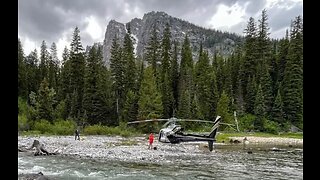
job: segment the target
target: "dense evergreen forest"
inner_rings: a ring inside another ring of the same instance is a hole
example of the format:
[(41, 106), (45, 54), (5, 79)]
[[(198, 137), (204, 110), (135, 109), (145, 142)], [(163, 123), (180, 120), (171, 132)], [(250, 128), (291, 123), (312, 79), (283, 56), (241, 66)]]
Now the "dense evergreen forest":
[(183, 42), (177, 42), (170, 36), (170, 24), (167, 24), (163, 37), (158, 37), (156, 23), (143, 57), (135, 57), (134, 48), (129, 23), (127, 32), (122, 45), (117, 37), (114, 38), (111, 51), (110, 68), (105, 67), (102, 61), (102, 47), (96, 44), (92, 46), (85, 52), (81, 44), (80, 31), (76, 26), (69, 49), (65, 48), (60, 61), (57, 56), (57, 48), (54, 42), (48, 50), (46, 42), (42, 41), (40, 53), (35, 49), (29, 55), (25, 55), (19, 38), (18, 41), (18, 84), (19, 130), (33, 130), (39, 120), (51, 124), (57, 121), (62, 122), (66, 120), (74, 122), (78, 125), (95, 125), (116, 126), (130, 121), (154, 118), (169, 118), (173, 116), (180, 118), (214, 120), (217, 115), (222, 116), (222, 121), (226, 123), (234, 123), (234, 111), (236, 113), (241, 131), (255, 131), (272, 132), (289, 131), (291, 124), (303, 130), (303, 23), (301, 15), (291, 21), (291, 27), (283, 38), (274, 40), (269, 37), (268, 16), (264, 9), (257, 23), (253, 18), (249, 19), (245, 30), (244, 43), (240, 44), (230, 57), (224, 58), (217, 54), (210, 58), (207, 52), (202, 49), (201, 41), (197, 59), (193, 59), (189, 40), (187, 34)]

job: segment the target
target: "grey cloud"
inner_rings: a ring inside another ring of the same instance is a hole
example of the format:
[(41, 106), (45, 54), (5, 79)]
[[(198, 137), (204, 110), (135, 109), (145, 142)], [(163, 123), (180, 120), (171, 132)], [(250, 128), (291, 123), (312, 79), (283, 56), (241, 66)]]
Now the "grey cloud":
[[(57, 0), (53, 1), (49, 0), (19, 0), (18, 5), (19, 12), (18, 19), (18, 31), (21, 36), (27, 36), (32, 40), (40, 42), (43, 40), (50, 42), (57, 41), (67, 29), (73, 28), (77, 26), (83, 31), (87, 25), (83, 21), (85, 17), (87, 17), (91, 15), (96, 17), (103, 28), (104, 32), (109, 20), (114, 19), (124, 23), (130, 21), (133, 17), (129, 15), (132, 15), (142, 19), (143, 14), (150, 11), (164, 11), (173, 16), (187, 20), (198, 25), (205, 26), (204, 22), (211, 17), (215, 13), (218, 6), (217, 5), (222, 3), (228, 5), (234, 4), (236, 0), (223, 1), (225, 0), (205, 0), (201, 1), (185, 0), (177, 0), (173, 1), (169, 0), (164, 0), (160, 1), (156, 0), (145, 1), (139, 0), (132, 0), (128, 1), (124, 0), (109, 0), (105, 1), (97, 0)], [(128, 14), (124, 13), (125, 4), (127, 2), (129, 11), (133, 14)], [(83, 43), (93, 43), (89, 35)], [(133, 13), (134, 8), (138, 9), (138, 12)]]
[(269, 27), (270, 27), (272, 31), (276, 31), (285, 27), (289, 27), (290, 25), (291, 20), (292, 20), (299, 15), (302, 15), (302, 5), (303, 4), (294, 6), (288, 10), (282, 9), (284, 8), (275, 7), (267, 11), (267, 12), (269, 19)]
[(245, 29), (247, 24), (245, 23), (247, 22), (240, 22), (230, 27), (230, 31), (235, 33), (241, 36), (245, 35), (244, 34), (244, 29)]
[(229, 6), (233, 5), (238, 1), (234, 0), (203, 0), (199, 1), (189, 0), (174, 0), (176, 1), (168, 0), (164, 0), (160, 1), (156, 0), (146, 1), (144, 2), (136, 0), (136, 1), (131, 1), (133, 6), (137, 1), (142, 10), (144, 12), (155, 11), (164, 11), (170, 15), (179, 18), (183, 19), (200, 26), (205, 26), (206, 21), (210, 19), (216, 12), (219, 4), (223, 4)]
[(255, 1), (250, 1), (249, 5), (246, 8), (246, 13), (250, 16), (254, 15), (262, 11), (263, 8), (266, 4), (266, 0), (253, 0)]
[[(107, 23), (105, 19), (106, 15), (109, 13), (113, 14), (117, 16), (121, 13), (121, 9), (119, 7), (115, 8), (111, 7), (115, 4), (116, 0), (112, 1), (89, 0), (76, 0), (78, 1), (70, 0), (65, 1), (63, 0), (57, 0), (53, 1), (47, 0), (19, 0), (18, 5), (18, 31), (20, 35), (24, 36), (28, 36), (29, 38), (39, 42), (43, 40), (50, 41), (57, 41), (67, 29), (73, 28), (77, 26), (80, 28), (80, 31), (85, 29), (86, 25), (83, 21), (85, 17), (92, 15), (98, 18), (98, 22), (102, 22)], [(93, 40), (88, 38), (88, 42)]]
[[(237, 3), (241, 6), (249, 3), (245, 10), (247, 16), (254, 16), (261, 13), (261, 11), (266, 4), (266, 0), (173, 0), (147, 0), (149, 1), (141, 0), (53, 0), (18, 0), (18, 30), (19, 36), (24, 36), (40, 44), (43, 39), (49, 42), (57, 42), (63, 33), (68, 33), (68, 39), (72, 39), (72, 34), (69, 29), (73, 29), (76, 25), (80, 28), (82, 43), (84, 46), (93, 44), (93, 39), (85, 31), (88, 22), (84, 22), (84, 17), (95, 16), (102, 28), (104, 34), (108, 23), (112, 19), (125, 23), (135, 17), (142, 18), (143, 14), (152, 11), (163, 11), (175, 17), (183, 19), (200, 26), (206, 27), (206, 23), (217, 11), (219, 4), (223, 4), (227, 6), (231, 6)], [(271, 28), (275, 30), (287, 25), (293, 17), (288, 17), (294, 15), (297, 10), (302, 9), (302, 4), (301, 7), (295, 7), (286, 12), (281, 9), (276, 8), (268, 10)], [(238, 24), (232, 27), (231, 31), (242, 33), (237, 28), (244, 25)], [(128, 6), (129, 14), (124, 13), (126, 3)], [(245, 24), (248, 22), (241, 22)]]

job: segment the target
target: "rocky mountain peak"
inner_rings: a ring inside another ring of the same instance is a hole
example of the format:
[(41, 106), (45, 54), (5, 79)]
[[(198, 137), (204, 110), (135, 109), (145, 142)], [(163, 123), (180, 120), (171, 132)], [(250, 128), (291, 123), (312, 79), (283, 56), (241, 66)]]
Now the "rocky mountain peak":
[(212, 55), (216, 52), (226, 56), (231, 54), (234, 49), (236, 44), (241, 41), (242, 37), (234, 34), (210, 29), (206, 29), (195, 25), (186, 21), (173, 17), (164, 12), (158, 11), (150, 11), (152, 12), (145, 13), (142, 19), (135, 18), (125, 24), (120, 23), (112, 19), (107, 26), (105, 37), (103, 44), (103, 53), (105, 64), (109, 67), (110, 52), (112, 41), (115, 36), (119, 39), (120, 44), (122, 44), (124, 37), (126, 33), (126, 26), (130, 25), (132, 39), (133, 39), (136, 56), (142, 56), (151, 34), (154, 25), (155, 23), (158, 30), (159, 40), (161, 39), (166, 23), (169, 23), (170, 27), (171, 35), (171, 40), (178, 41), (181, 45), (186, 34), (190, 41), (193, 53), (194, 61), (196, 61), (200, 43), (201, 41), (203, 44), (203, 49), (208, 51), (209, 55)]

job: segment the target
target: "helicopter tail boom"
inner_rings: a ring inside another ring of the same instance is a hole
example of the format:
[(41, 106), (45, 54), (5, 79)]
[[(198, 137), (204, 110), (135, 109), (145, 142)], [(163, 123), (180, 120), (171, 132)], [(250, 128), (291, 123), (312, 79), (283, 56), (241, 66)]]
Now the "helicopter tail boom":
[(214, 122), (214, 124), (210, 132), (209, 137), (210, 138), (215, 138), (217, 132), (217, 128), (218, 129), (221, 118), (219, 115)]

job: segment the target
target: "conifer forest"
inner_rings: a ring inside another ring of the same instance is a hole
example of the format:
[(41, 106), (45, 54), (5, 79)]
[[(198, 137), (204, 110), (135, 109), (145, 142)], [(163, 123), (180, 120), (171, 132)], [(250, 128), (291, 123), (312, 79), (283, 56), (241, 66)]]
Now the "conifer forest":
[[(173, 117), (191, 119), (214, 120), (218, 114), (222, 117), (222, 122), (234, 124), (235, 113), (242, 131), (279, 132), (288, 131), (293, 126), (303, 130), (303, 20), (300, 15), (291, 21), (291, 27), (281, 39), (271, 39), (268, 24), (268, 15), (264, 9), (258, 21), (251, 17), (247, 22), (241, 41), (230, 56), (223, 56), (218, 53), (211, 56), (202, 47), (202, 42), (200, 42), (196, 60), (190, 47), (190, 41), (187, 34), (181, 43), (171, 37), (169, 22), (161, 37), (157, 32), (156, 23), (142, 57), (135, 55), (129, 23), (127, 27), (127, 32), (121, 44), (119, 37), (115, 36), (112, 42), (110, 64), (108, 68), (103, 61), (103, 49), (101, 45), (95, 44), (86, 49), (82, 46), (79, 27), (75, 27), (69, 49), (65, 48), (62, 55), (62, 59), (58, 59), (56, 43), (52, 43), (50, 48), (44, 39), (38, 53), (36, 49), (29, 54), (25, 54), (19, 38), (18, 41), (18, 106), (19, 110), (18, 121), (24, 121), (24, 130), (32, 130), (37, 121), (44, 120), (51, 124), (57, 121), (72, 121), (79, 125), (101, 125), (114, 127), (127, 122), (156, 118), (168, 118)], [(195, 128), (201, 124), (189, 124), (189, 128)]]

